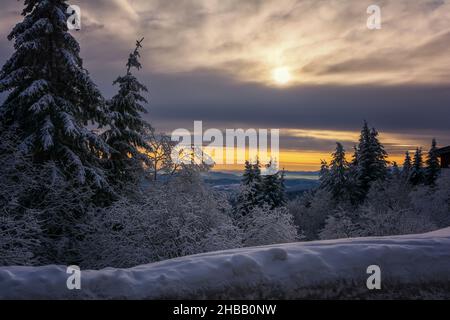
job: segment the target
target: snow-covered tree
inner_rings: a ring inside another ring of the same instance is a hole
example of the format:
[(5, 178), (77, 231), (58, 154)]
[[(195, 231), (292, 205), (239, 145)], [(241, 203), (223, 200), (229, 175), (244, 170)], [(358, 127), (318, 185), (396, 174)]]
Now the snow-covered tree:
[(352, 159), (350, 163), (350, 166), (356, 168), (357, 168), (358, 164), (358, 147), (359, 146), (355, 145), (353, 147), (354, 153), (353, 151)]
[(366, 200), (364, 204), (369, 204), (374, 207), (375, 207), (381, 211), (386, 211), (393, 208), (403, 209), (411, 207), (411, 199), (410, 195), (412, 188), (410, 184), (403, 180), (390, 179), (385, 181), (378, 181), (373, 184), (367, 196)]
[(336, 199), (342, 199), (349, 195), (349, 176), (348, 178), (349, 165), (346, 159), (346, 156), (344, 148), (341, 143), (335, 143), (337, 144), (335, 152), (332, 155), (332, 159), (330, 165), (328, 176), (327, 190), (331, 192)]
[(387, 174), (387, 169), (389, 162), (385, 159), (387, 159), (388, 155), (384, 147), (379, 140), (379, 132), (374, 128), (372, 128), (371, 133), (371, 143), (373, 152), (375, 156), (374, 167), (374, 171), (376, 180), (382, 180), (386, 178)]
[(317, 240), (319, 237), (319, 232), (324, 228), (327, 217), (335, 212), (338, 204), (331, 193), (322, 189), (318, 189), (318, 190), (306, 192), (302, 197), (289, 201), (287, 205), (289, 211), (294, 218), (294, 222), (300, 232), (304, 234), (306, 240)]
[(101, 94), (90, 78), (79, 56), (80, 48), (77, 42), (68, 31), (67, 23), (68, 15), (66, 11), (68, 6), (65, 0), (25, 0), (24, 19), (14, 27), (7, 39), (14, 40), (15, 52), (0, 71), (0, 92), (9, 91), (8, 97), (0, 108), (0, 121), (3, 130), (10, 130), (14, 127), (20, 138), (20, 147), (23, 152), (29, 155), (35, 163), (53, 163), (57, 169), (54, 171), (76, 180), (79, 184), (94, 183), (97, 188), (107, 188), (107, 182), (100, 163), (100, 155), (108, 154), (109, 148), (100, 137), (86, 127), (89, 122), (99, 125), (107, 124), (107, 114)]
[(352, 220), (348, 213), (344, 210), (341, 209), (328, 216), (325, 223), (325, 227), (319, 232), (320, 239), (327, 240), (332, 239), (349, 238), (355, 234), (357, 227)]
[(268, 205), (264, 205), (260, 207), (253, 208), (245, 218), (244, 229), (244, 246), (257, 246), (282, 243), (286, 243), (298, 241), (299, 237), (298, 233), (293, 221), (293, 217), (285, 207), (271, 209)]
[(356, 214), (358, 218), (358, 231), (354, 236), (380, 236), (419, 233), (430, 231), (436, 228), (431, 216), (430, 212), (420, 212), (414, 209), (413, 202), (413, 195), (411, 194), (413, 187), (406, 181), (402, 179), (398, 180), (380, 181), (373, 185), (364, 204), (358, 208)]
[(146, 112), (144, 105), (147, 101), (141, 94), (148, 91), (146, 87), (138, 81), (136, 77), (132, 74), (132, 69), (140, 70), (142, 66), (139, 61), (140, 55), (139, 51), (142, 47), (142, 40), (136, 42), (136, 49), (130, 54), (126, 67), (126, 74), (117, 78), (113, 84), (119, 86), (119, 91), (108, 103), (109, 110), (112, 122), (109, 129), (103, 133), (104, 140), (112, 147), (111, 155), (109, 160), (110, 170), (110, 178), (115, 182), (126, 182), (139, 180), (143, 173), (143, 164), (148, 159), (145, 152), (151, 151), (151, 147), (145, 139), (146, 130), (151, 130), (149, 124), (142, 118), (141, 113)]
[(361, 198), (362, 192), (358, 182), (358, 168), (356, 164), (356, 152), (354, 156), (354, 161), (348, 164), (344, 147), (341, 143), (337, 142), (336, 150), (331, 155), (332, 159), (329, 166), (325, 161), (322, 161), (320, 173), (320, 189), (321, 189), (331, 192), (334, 198), (339, 201), (347, 201), (356, 202)]
[(401, 172), (399, 167), (396, 161), (394, 161), (392, 165), (391, 171), (391, 175), (392, 179), (400, 179), (401, 177)]
[[(262, 177), (262, 184), (261, 189), (264, 203), (268, 205), (272, 209), (279, 207), (285, 206), (286, 202), (285, 195), (284, 172), (278, 172), (273, 174), (268, 174)], [(272, 164), (270, 163), (266, 165), (269, 168)]]
[(150, 146), (151, 150), (147, 152), (147, 156), (149, 159), (149, 164), (147, 170), (152, 180), (157, 181), (160, 174), (172, 175), (176, 173), (181, 166), (178, 164), (173, 162), (171, 155), (174, 148), (176, 144), (171, 139), (171, 137), (163, 133), (158, 133), (152, 128), (146, 130), (145, 140), (147, 141)]
[(247, 160), (245, 163), (245, 167), (244, 172), (242, 178), (242, 184), (244, 185), (261, 184), (261, 164), (258, 158), (254, 163), (251, 162)]
[(346, 172), (349, 165), (346, 159), (346, 154), (343, 145), (337, 141), (335, 151), (332, 155), (332, 159), (330, 165), (330, 173), (333, 181), (338, 184), (345, 185), (346, 177)]
[(410, 209), (401, 209), (395, 208), (381, 211), (371, 206), (365, 206), (361, 208), (361, 221), (358, 227), (358, 231), (354, 235), (355, 237), (374, 236), (381, 236), (398, 235), (424, 233), (437, 229), (436, 227), (428, 217), (416, 213)]
[[(97, 193), (96, 188), (88, 185), (80, 186), (77, 181), (69, 180), (57, 172), (57, 167), (51, 162), (40, 164), (33, 163), (30, 159), (30, 155), (24, 154), (19, 148), (20, 137), (15, 136), (9, 131), (3, 135), (0, 141), (0, 218), (3, 222), (2, 226), (3, 230), (0, 234), (0, 246), (5, 250), (4, 263), (13, 264), (36, 264), (62, 264), (79, 263), (79, 254), (78, 239), (83, 236), (82, 226), (89, 224), (85, 214), (93, 209), (92, 198)], [(12, 244), (16, 247), (13, 251)]]
[[(383, 181), (380, 180), (372, 184), (371, 188), (364, 202), (355, 208), (351, 209), (347, 208), (341, 208), (328, 218), (325, 228), (321, 232), (321, 239), (331, 239), (352, 237), (373, 236), (384, 236), (427, 232), (436, 229), (436, 225), (429, 207), (426, 211), (416, 210), (413, 205), (412, 187), (408, 182), (403, 179), (390, 179)], [(432, 203), (427, 201), (429, 205)]]
[(356, 161), (357, 165), (357, 177), (359, 186), (363, 192), (367, 192), (370, 188), (372, 182), (385, 179), (387, 175), (387, 154), (383, 146), (378, 139), (378, 132), (374, 128), (370, 130), (367, 122), (364, 122), (360, 137), (359, 144), (357, 148), (357, 157)]
[(415, 211), (423, 215), (431, 215), (433, 223), (435, 223), (438, 228), (450, 227), (450, 173), (443, 170), (437, 179), (435, 186), (419, 186), (412, 192), (411, 197)]
[(210, 189), (202, 180), (198, 172), (185, 168), (166, 182), (156, 182), (142, 196), (135, 200), (125, 198), (120, 200), (109, 208), (102, 209), (93, 215), (92, 222), (88, 227), (86, 235), (81, 244), (83, 248), (83, 267), (100, 268), (109, 266), (120, 267), (129, 267), (151, 262), (210, 251), (221, 250), (241, 247), (242, 243), (241, 231), (233, 225), (230, 215), (231, 210), (223, 195)]
[(245, 168), (239, 189), (239, 193), (237, 197), (237, 201), (236, 210), (237, 218), (247, 215), (252, 209), (261, 205), (264, 200), (262, 190), (262, 180), (260, 168), (260, 163), (258, 159), (254, 164), (249, 161), (245, 161)]
[(285, 173), (284, 169), (279, 173), (278, 186), (278, 204), (281, 208), (281, 206), (285, 206), (287, 203), (286, 194)]
[(425, 180), (426, 184), (431, 185), (435, 185), (435, 183), (439, 175), (440, 171), (440, 165), (439, 158), (437, 154), (437, 144), (436, 139), (432, 139), (432, 145), (428, 153), (428, 156), (426, 161), (425, 176)]
[(424, 181), (424, 174), (422, 148), (417, 148), (415, 153), (410, 175), (410, 181), (413, 185), (417, 185), (423, 183)]
[(41, 245), (40, 240), (41, 231), (38, 219), (32, 212), (28, 212), (20, 217), (7, 214), (4, 211), (0, 216), (0, 249), (1, 253), (0, 258), (0, 266), (33, 265), (41, 262), (40, 257), (36, 255), (37, 249)]
[(412, 164), (412, 160), (409, 151), (406, 151), (405, 156), (405, 158), (402, 169), (402, 176), (405, 178), (403, 179), (409, 180), (411, 174)]
[(39, 219), (35, 211), (25, 206), (24, 198), (27, 198), (27, 194), (34, 191), (35, 185), (34, 172), (35, 168), (32, 164), (29, 158), (24, 156), (17, 152), (18, 141), (19, 137), (16, 136), (10, 131), (3, 134), (0, 140), (0, 253), (0, 266), (13, 265), (32, 265), (42, 262), (37, 255), (41, 244), (42, 231), (39, 224)]
[(326, 160), (321, 160), (321, 164), (319, 172), (319, 176), (320, 188), (325, 189), (328, 187), (329, 179), (329, 171), (330, 169), (328, 164)]

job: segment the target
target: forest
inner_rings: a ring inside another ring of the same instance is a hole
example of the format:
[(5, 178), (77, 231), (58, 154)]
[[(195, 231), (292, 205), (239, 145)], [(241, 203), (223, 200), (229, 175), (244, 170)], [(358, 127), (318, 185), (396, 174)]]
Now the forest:
[(232, 194), (216, 190), (203, 181), (202, 173), (213, 168), (205, 163), (178, 164), (173, 162), (170, 156), (175, 146), (168, 136), (155, 130), (141, 115), (147, 111), (147, 86), (139, 81), (140, 51), (146, 40), (139, 39), (124, 64), (123, 74), (113, 81), (117, 91), (111, 99), (105, 99), (83, 65), (78, 42), (68, 31), (66, 17), (67, 4), (63, 1), (42, 1), (28, 0), (23, 12), (24, 20), (13, 28), (8, 38), (14, 42), (14, 53), (0, 70), (0, 91), (9, 93), (0, 110), (0, 266), (20, 265), (31, 266), (56, 264), (77, 265), (83, 268), (127, 267), (205, 252), (301, 241), (420, 233), (450, 226), (450, 178), (447, 170), (441, 170), (436, 152), (438, 143), (434, 140), (425, 155), (419, 147), (413, 155), (406, 151), (404, 164), (391, 163), (377, 131), (364, 123), (352, 157), (348, 157), (342, 145), (338, 142), (330, 163), (322, 162), (319, 186), (292, 200), (286, 199), (283, 171), (270, 175), (261, 175), (263, 164), (257, 159), (246, 162), (238, 192)]

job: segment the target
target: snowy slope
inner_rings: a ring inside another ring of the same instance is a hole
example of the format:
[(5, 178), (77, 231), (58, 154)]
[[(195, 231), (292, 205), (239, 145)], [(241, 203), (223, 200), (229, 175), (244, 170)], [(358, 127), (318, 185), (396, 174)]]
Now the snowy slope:
[(298, 243), (239, 249), (190, 256), (136, 267), (129, 269), (106, 269), (98, 271), (81, 271), (81, 290), (69, 291), (66, 286), (66, 268), (62, 266), (24, 267), (0, 267), (0, 299), (30, 298), (34, 299), (101, 298), (157, 299), (172, 298), (303, 298), (370, 297), (370, 293), (366, 286), (366, 280), (369, 276), (366, 272), (368, 265), (379, 265), (382, 273), (382, 292), (388, 293), (383, 297), (423, 297), (422, 291), (434, 292), (439, 297), (450, 297), (450, 228), (426, 234), (390, 237), (346, 239), (341, 240)]

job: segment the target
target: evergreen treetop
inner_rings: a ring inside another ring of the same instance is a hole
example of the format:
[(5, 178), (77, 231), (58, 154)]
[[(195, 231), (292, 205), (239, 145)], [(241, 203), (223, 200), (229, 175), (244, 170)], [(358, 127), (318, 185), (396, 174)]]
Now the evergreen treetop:
[(440, 162), (437, 153), (437, 144), (436, 139), (432, 139), (432, 145), (428, 153), (428, 156), (426, 161), (425, 182), (429, 185), (435, 185), (435, 183), (439, 175), (440, 171)]
[(413, 185), (417, 185), (423, 183), (424, 181), (423, 159), (422, 150), (421, 148), (417, 148), (415, 153), (413, 162), (410, 175), (410, 181)]
[(379, 142), (377, 129), (369, 129), (368, 123), (365, 121), (360, 135), (359, 144), (357, 148), (355, 163), (357, 167), (356, 173), (359, 186), (363, 192), (363, 195), (367, 193), (372, 182), (385, 179), (387, 175), (387, 167), (388, 163), (386, 159), (387, 155), (383, 145)]
[(401, 177), (401, 173), (398, 165), (396, 161), (394, 161), (392, 165), (391, 176), (395, 179), (399, 179)]
[[(284, 206), (286, 203), (285, 195), (284, 172), (275, 172), (277, 173), (264, 175), (262, 181), (262, 185), (261, 189), (263, 197), (263, 201), (272, 209)], [(270, 162), (266, 165), (267, 169), (272, 167), (272, 162)]]
[(409, 176), (412, 166), (412, 162), (411, 157), (409, 151), (406, 151), (405, 155), (405, 159), (403, 165), (402, 172), (405, 176)]
[(136, 47), (129, 57), (126, 66), (126, 74), (117, 78), (112, 84), (119, 84), (119, 91), (108, 103), (111, 120), (110, 129), (104, 132), (103, 136), (106, 142), (113, 148), (111, 158), (112, 171), (111, 175), (114, 180), (126, 181), (132, 179), (134, 174), (139, 168), (139, 163), (146, 160), (145, 151), (151, 151), (151, 148), (145, 137), (147, 132), (151, 129), (149, 124), (142, 118), (141, 113), (147, 112), (143, 104), (148, 102), (141, 92), (148, 92), (147, 88), (139, 82), (132, 72), (132, 69), (140, 70), (142, 66), (139, 60), (140, 55), (139, 51), (142, 47), (142, 43), (143, 39), (136, 42)]
[(330, 165), (328, 176), (329, 180), (327, 184), (328, 185), (327, 190), (333, 194), (333, 197), (341, 199), (349, 193), (348, 184), (349, 176), (348, 178), (349, 170), (349, 164), (346, 159), (346, 154), (343, 145), (337, 141), (335, 151), (332, 155), (332, 159)]
[(101, 126), (107, 123), (108, 117), (102, 96), (84, 68), (82, 60), (79, 56), (80, 48), (76, 40), (68, 32), (67, 23), (68, 15), (66, 11), (68, 6), (65, 0), (25, 0), (24, 19), (14, 27), (7, 39), (14, 40), (15, 51), (0, 71), (0, 92), (11, 91), (0, 109), (0, 120), (3, 130), (15, 130), (21, 139), (20, 148), (24, 154), (30, 155), (35, 162), (44, 163), (54, 162), (56, 171), (75, 178), (82, 184), (86, 182), (93, 183), (98, 187), (107, 187), (104, 171), (101, 168), (99, 154), (109, 154), (109, 148), (100, 137), (85, 127), (89, 123)]

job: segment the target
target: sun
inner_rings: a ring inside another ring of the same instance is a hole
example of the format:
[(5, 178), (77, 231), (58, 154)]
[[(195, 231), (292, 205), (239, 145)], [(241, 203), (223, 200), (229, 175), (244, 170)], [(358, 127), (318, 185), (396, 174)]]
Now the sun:
[(280, 67), (273, 70), (273, 79), (276, 83), (280, 85), (284, 85), (290, 82), (291, 78), (291, 76), (288, 68), (286, 67)]

